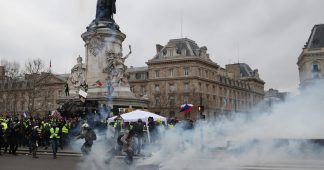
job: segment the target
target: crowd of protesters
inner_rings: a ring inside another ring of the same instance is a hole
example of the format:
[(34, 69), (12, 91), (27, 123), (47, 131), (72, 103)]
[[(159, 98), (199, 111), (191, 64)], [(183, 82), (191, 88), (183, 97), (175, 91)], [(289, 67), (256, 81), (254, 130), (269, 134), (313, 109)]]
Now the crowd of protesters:
[(177, 118), (172, 118), (165, 122), (160, 119), (153, 120), (155, 119), (153, 117), (149, 117), (147, 123), (140, 119), (135, 122), (124, 122), (121, 116), (119, 114), (114, 120), (114, 121), (109, 124), (109, 128), (112, 129), (113, 134), (113, 138), (117, 140), (117, 144), (116, 149), (118, 153), (117, 154), (124, 153), (126, 154), (125, 161), (127, 164), (131, 164), (133, 160), (133, 155), (141, 155), (141, 151), (145, 145), (155, 144), (159, 144), (159, 139), (163, 136), (161, 130), (162, 129), (166, 130), (175, 128), (180, 126), (184, 130), (192, 130), (194, 127), (194, 122), (190, 119), (182, 121), (181, 125), (176, 126), (179, 122)]
[(52, 145), (53, 158), (57, 158), (56, 157), (57, 148), (60, 147), (62, 149), (68, 145), (69, 137), (69, 133), (70, 129), (76, 127), (79, 121), (79, 118), (74, 118), (64, 119), (61, 117), (54, 117), (50, 116), (42, 117), (28, 117), (21, 115), (5, 115), (7, 116), (0, 115), (0, 155), (4, 154), (8, 154), (17, 155), (17, 151), (19, 147), (28, 148), (29, 152), (33, 157), (33, 158), (37, 158), (37, 147), (44, 147), (44, 149), (48, 149)]
[[(55, 160), (58, 148), (62, 149), (68, 145), (72, 138), (75, 139), (85, 139), (85, 142), (82, 147), (81, 150), (83, 154), (88, 154), (91, 150), (92, 145), (94, 140), (96, 140), (96, 135), (92, 128), (102, 129), (106, 129), (107, 127), (102, 128), (91, 121), (94, 117), (88, 117), (88, 122), (84, 121), (81, 117), (68, 118), (48, 116), (42, 117), (27, 117), (22, 115), (18, 116), (4, 116), (0, 115), (0, 155), (7, 154), (17, 155), (17, 150), (19, 147), (28, 148), (30, 154), (33, 158), (37, 158), (37, 148), (42, 147), (46, 150), (51, 146), (53, 157)], [(133, 155), (141, 155), (141, 151), (146, 144), (158, 143), (161, 136), (159, 129), (174, 129), (179, 122), (177, 118), (172, 118), (165, 122), (160, 119), (154, 120), (152, 116), (148, 118), (147, 123), (140, 119), (135, 122), (124, 122), (121, 116), (119, 114), (114, 120), (108, 124), (108, 129), (112, 130), (113, 134), (111, 137), (116, 146), (117, 154), (126, 153), (125, 163), (131, 164), (133, 159)], [(193, 120), (189, 120), (182, 121), (181, 127), (185, 130), (189, 130), (194, 128)], [(70, 131), (75, 128), (77, 130)]]

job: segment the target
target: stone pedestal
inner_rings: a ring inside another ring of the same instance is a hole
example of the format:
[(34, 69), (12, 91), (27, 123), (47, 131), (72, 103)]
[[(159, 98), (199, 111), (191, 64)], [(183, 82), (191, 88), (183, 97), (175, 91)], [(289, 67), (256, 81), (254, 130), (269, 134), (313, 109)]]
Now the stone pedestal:
[[(86, 68), (86, 81), (88, 85), (88, 95), (86, 100), (96, 100), (102, 104), (107, 104), (111, 106), (117, 105), (127, 107), (131, 105), (136, 108), (147, 108), (148, 104), (148, 100), (144, 99), (137, 99), (133, 93), (132, 93), (128, 84), (124, 84), (122, 85), (114, 83), (109, 83), (111, 82), (110, 77), (108, 57), (111, 54), (119, 55), (123, 56), (122, 49), (122, 43), (127, 36), (119, 30), (119, 26), (113, 21), (94, 21), (87, 27), (87, 31), (81, 35), (85, 43), (86, 62), (85, 60)], [(107, 89), (113, 89), (112, 92)]]

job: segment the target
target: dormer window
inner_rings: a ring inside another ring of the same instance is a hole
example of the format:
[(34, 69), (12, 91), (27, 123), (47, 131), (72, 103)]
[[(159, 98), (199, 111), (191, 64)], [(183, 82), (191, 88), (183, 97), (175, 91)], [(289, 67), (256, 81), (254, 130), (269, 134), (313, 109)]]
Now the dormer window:
[(320, 76), (319, 77), (320, 73), (319, 75), (320, 71), (319, 64), (318, 62), (314, 62), (312, 65), (312, 68), (313, 78), (319, 78)]
[(318, 63), (313, 63), (312, 68), (312, 72), (320, 72), (319, 65)]

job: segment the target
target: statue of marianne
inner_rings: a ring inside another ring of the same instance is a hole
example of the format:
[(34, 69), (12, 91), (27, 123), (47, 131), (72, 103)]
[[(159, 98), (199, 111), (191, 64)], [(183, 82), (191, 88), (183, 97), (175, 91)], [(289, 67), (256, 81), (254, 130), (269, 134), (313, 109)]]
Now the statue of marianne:
[(96, 20), (99, 21), (107, 21), (112, 20), (113, 22), (113, 15), (116, 14), (116, 0), (97, 0), (96, 16)]

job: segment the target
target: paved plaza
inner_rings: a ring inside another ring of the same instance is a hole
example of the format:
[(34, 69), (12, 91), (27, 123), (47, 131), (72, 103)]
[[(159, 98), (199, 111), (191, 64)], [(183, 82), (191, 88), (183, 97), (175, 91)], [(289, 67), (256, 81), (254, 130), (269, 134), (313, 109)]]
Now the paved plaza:
[[(123, 157), (118, 157), (114, 159), (108, 164), (96, 165), (95, 161), (89, 166), (85, 165), (85, 157), (71, 156), (61, 156), (56, 159), (52, 159), (51, 155), (39, 155), (38, 159), (31, 158), (31, 156), (22, 154), (15, 156), (10, 155), (6, 155), (0, 156), (0, 160), (1, 170), (72, 170), (102, 170), (107, 169), (130, 170), (172, 170), (180, 168), (169, 168), (162, 165), (150, 165), (144, 164), (138, 159), (136, 160), (134, 165), (130, 167), (123, 163)], [(224, 160), (214, 160), (211, 158), (205, 158), (193, 160), (190, 160), (190, 166), (186, 167), (182, 165), (180, 169), (186, 170), (195, 170), (199, 169), (206, 170), (275, 170), (324, 170), (324, 159), (320, 158), (291, 159), (281, 160), (264, 160), (260, 161), (248, 160), (241, 161), (239, 160), (234, 161)], [(207, 168), (201, 168), (205, 165), (211, 165)]]

